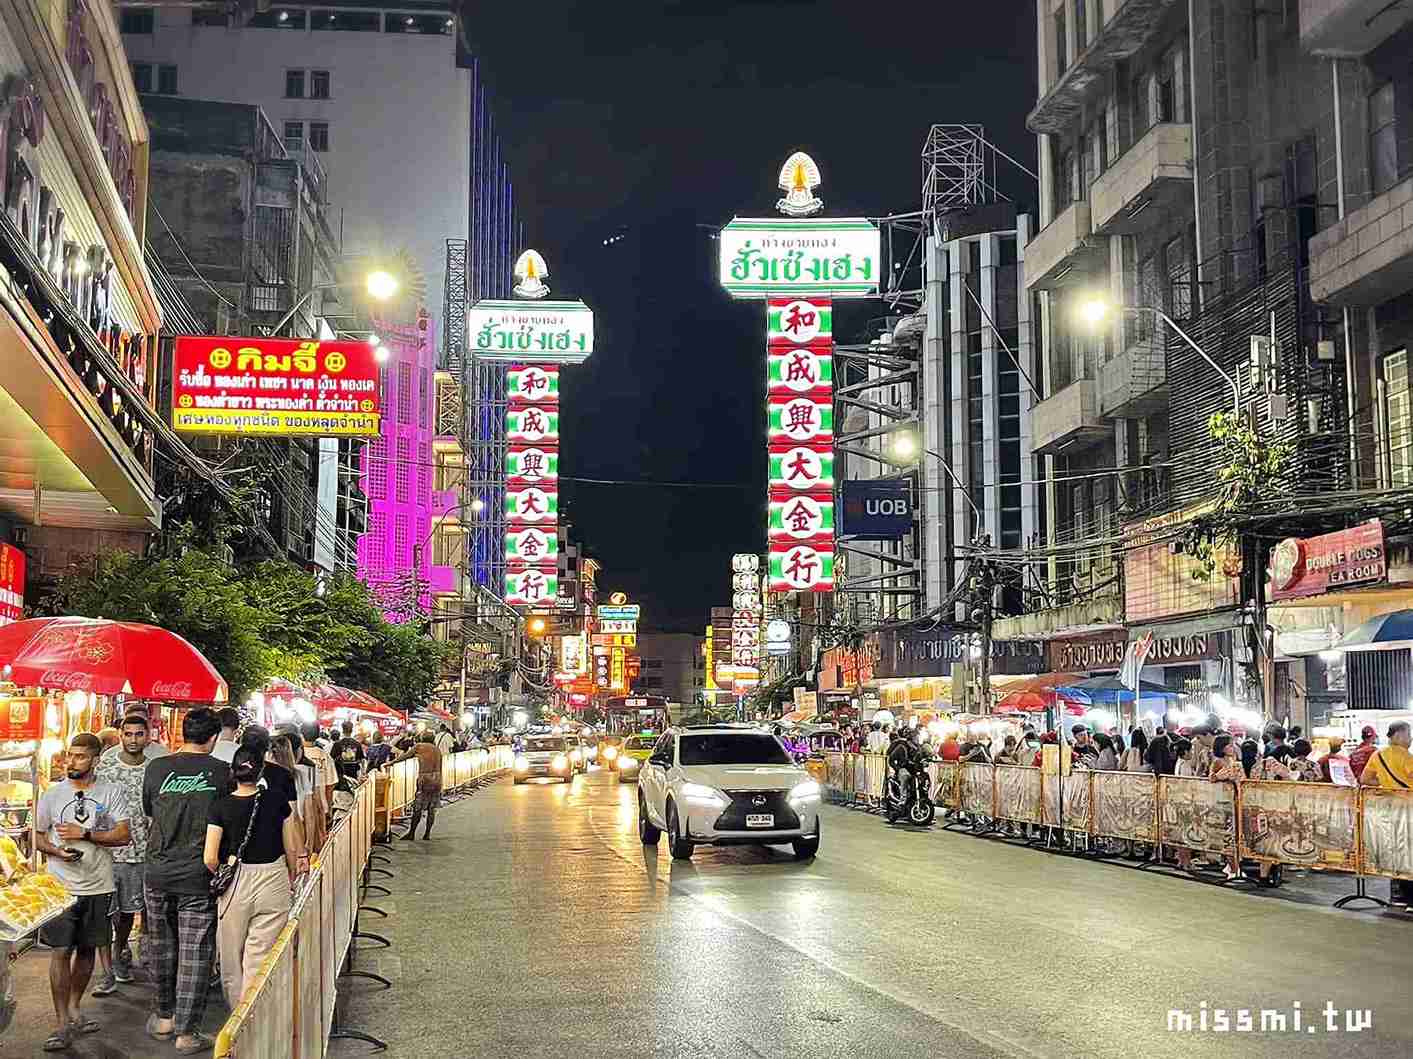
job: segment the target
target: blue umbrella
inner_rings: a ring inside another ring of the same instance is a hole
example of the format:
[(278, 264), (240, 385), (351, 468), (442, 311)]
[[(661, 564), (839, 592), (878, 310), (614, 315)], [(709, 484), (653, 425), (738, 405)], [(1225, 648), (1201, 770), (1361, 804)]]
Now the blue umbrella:
[(1333, 646), (1333, 650), (1363, 651), (1413, 646), (1413, 610), (1404, 609), (1370, 619), (1350, 630)]
[[(1132, 701), (1135, 697), (1134, 691), (1122, 684), (1117, 677), (1112, 675), (1089, 678), (1069, 685), (1056, 688), (1057, 694), (1085, 705), (1114, 705), (1124, 702)], [(1140, 681), (1139, 698), (1143, 700), (1168, 698), (1179, 694), (1167, 686), (1147, 681)]]

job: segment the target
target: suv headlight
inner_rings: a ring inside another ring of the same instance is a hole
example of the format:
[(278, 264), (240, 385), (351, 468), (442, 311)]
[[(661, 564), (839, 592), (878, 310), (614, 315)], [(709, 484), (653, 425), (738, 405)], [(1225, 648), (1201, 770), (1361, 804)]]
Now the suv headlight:
[(819, 800), (821, 795), (820, 785), (815, 780), (809, 780), (799, 783), (789, 791), (788, 801), (801, 803)]
[(631, 771), (637, 769), (641, 763), (637, 759), (627, 755), (625, 755), (618, 759), (618, 767), (620, 771)]
[(617, 749), (610, 745), (604, 748), (603, 755), (606, 760), (613, 761), (617, 756)]
[(517, 771), (527, 771), (529, 766), (529, 762), (527, 757), (523, 755), (517, 755), (514, 760), (514, 766)]
[(559, 754), (552, 760), (552, 767), (558, 771), (563, 771), (567, 766), (567, 760), (564, 754)]
[(682, 795), (687, 802), (694, 804), (720, 808), (724, 809), (730, 804), (730, 800), (721, 792), (714, 788), (705, 785), (693, 783), (685, 783), (681, 789)]

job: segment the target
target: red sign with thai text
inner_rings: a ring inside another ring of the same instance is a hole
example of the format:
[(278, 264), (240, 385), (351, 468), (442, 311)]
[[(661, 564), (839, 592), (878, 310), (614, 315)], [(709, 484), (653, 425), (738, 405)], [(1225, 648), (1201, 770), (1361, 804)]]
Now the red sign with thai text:
[(42, 737), (44, 728), (44, 716), (47, 703), (44, 698), (0, 698), (0, 742), (32, 740), (36, 740)]
[(175, 430), (192, 433), (227, 434), (337, 436), (373, 436), (379, 433), (380, 415), (379, 367), (373, 347), (363, 340), (314, 340), (193, 336), (178, 336), (175, 340), (172, 423)]
[(10, 544), (0, 543), (0, 627), (21, 619), (23, 615), (24, 598), (26, 579), (26, 558), (24, 552)]
[(1354, 527), (1310, 538), (1286, 538), (1273, 548), (1269, 565), (1269, 597), (1272, 601), (1320, 594), (1353, 586), (1384, 581), (1388, 575), (1383, 527), (1380, 520), (1375, 519)]

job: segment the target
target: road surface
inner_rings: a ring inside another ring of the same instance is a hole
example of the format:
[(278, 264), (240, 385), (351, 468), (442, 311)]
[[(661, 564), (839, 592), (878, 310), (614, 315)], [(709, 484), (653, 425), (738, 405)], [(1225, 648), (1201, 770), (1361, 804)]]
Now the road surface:
[[(1413, 916), (1333, 911), (1320, 891), (1340, 892), (1346, 881), (1301, 883), (1260, 895), (935, 829), (926, 833), (894, 830), (874, 815), (826, 806), (822, 850), (814, 862), (796, 863), (787, 849), (699, 848), (692, 862), (672, 862), (665, 846), (643, 848), (636, 836), (635, 788), (597, 770), (568, 787), (500, 783), (443, 810), (431, 841), (398, 842), (389, 919), (364, 921), (394, 941), (392, 950), (362, 949), (364, 965), (389, 975), (396, 988), (381, 992), (362, 982), (348, 984), (347, 1025), (383, 1036), (396, 1057), (494, 1056), (879, 1057), (1102, 1056), (1384, 1056), (1413, 1054)], [(1371, 1012), (1373, 1027), (1348, 1033), (1345, 1009)], [(1193, 1031), (1169, 1030), (1172, 1010), (1192, 1013)], [(1252, 1031), (1237, 1032), (1239, 1008), (1251, 1011)], [(1216, 1032), (1218, 1008), (1230, 1011), (1230, 1032)], [(1329, 1033), (1325, 1003), (1333, 1002), (1340, 1031)], [(339, 1043), (335, 1055), (354, 1056), (365, 1046)], [(1200, 1031), (1204, 1002), (1212, 1030)]]

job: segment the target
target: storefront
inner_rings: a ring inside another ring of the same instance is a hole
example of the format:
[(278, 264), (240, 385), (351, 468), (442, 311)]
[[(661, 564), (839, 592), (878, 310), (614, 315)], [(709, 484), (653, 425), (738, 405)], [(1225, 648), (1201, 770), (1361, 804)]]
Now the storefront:
[(899, 716), (903, 713), (954, 712), (987, 713), (1011, 683), (1045, 671), (1044, 643), (1031, 640), (992, 640), (988, 670), (992, 702), (983, 702), (979, 692), (981, 637), (977, 631), (941, 625), (928, 629), (890, 628), (880, 631), (878, 657), (868, 686), (877, 692), (881, 705)]

